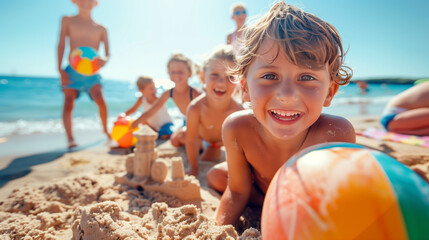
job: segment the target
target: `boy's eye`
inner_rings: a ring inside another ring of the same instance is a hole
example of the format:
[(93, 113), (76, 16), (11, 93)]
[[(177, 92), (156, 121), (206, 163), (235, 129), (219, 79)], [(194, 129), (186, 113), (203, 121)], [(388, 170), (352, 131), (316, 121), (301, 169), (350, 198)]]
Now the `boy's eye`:
[(304, 75), (300, 77), (299, 80), (302, 81), (310, 81), (315, 80), (317, 79), (310, 75)]
[(228, 75), (227, 77), (230, 82), (234, 82), (235, 80), (235, 76), (230, 75), (232, 76)]
[(217, 79), (219, 75), (215, 73), (211, 73), (213, 74), (210, 74), (210, 78), (215, 79), (216, 77)]
[(276, 75), (274, 74), (266, 74), (262, 76), (263, 79), (272, 80), (277, 80), (278, 79)]

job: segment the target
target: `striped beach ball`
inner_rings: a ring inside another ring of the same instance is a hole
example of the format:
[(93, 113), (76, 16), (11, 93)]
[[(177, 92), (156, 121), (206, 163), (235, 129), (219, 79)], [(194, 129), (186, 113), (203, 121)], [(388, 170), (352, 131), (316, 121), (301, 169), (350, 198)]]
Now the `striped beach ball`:
[(263, 239), (401, 239), (429, 239), (429, 185), (419, 175), (393, 158), (381, 152), (369, 149), (359, 145), (344, 143), (319, 144), (293, 157), (278, 170), (269, 186), (264, 202), (261, 223), (261, 231)]
[(126, 148), (131, 147), (135, 145), (137, 141), (137, 138), (133, 136), (133, 132), (137, 130), (138, 130), (138, 128), (134, 129), (130, 128), (133, 121), (133, 119), (128, 116), (126, 117), (119, 117), (117, 121), (114, 124), (111, 134), (112, 139), (116, 141), (117, 142), (119, 147)]
[(95, 73), (99, 70), (98, 63), (99, 58), (100, 60), (98, 53), (93, 48), (89, 47), (78, 47), (71, 52), (70, 59), (70, 64), (71, 68), (80, 74), (89, 76), (92, 75), (97, 74)]

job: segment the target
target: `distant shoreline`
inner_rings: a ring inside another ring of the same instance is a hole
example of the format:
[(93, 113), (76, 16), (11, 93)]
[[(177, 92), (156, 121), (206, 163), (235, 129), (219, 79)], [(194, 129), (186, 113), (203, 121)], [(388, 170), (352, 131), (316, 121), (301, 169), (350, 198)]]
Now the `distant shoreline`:
[(422, 79), (425, 79), (423, 78), (368, 78), (364, 79), (352, 79), (351, 82), (362, 81), (369, 83), (373, 83), (382, 84), (382, 83), (389, 84), (414, 84), (415, 81)]

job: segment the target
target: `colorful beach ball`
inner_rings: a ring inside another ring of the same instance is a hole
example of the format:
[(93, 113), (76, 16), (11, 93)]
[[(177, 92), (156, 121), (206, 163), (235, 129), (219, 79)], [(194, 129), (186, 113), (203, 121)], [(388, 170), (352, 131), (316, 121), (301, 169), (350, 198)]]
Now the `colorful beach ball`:
[(94, 75), (99, 69), (98, 64), (98, 60), (100, 59), (98, 54), (93, 48), (89, 47), (78, 47), (71, 52), (70, 59), (70, 65), (74, 70), (80, 74), (85, 75)]
[(343, 143), (318, 145), (292, 158), (282, 167), (278, 171), (271, 182), (264, 201), (261, 223), (262, 239), (317, 239), (321, 240), (344, 239), (429, 239), (429, 185), (416, 173), (389, 156), (379, 151), (367, 149), (359, 145)]
[(133, 121), (133, 119), (128, 116), (126, 117), (120, 117), (114, 124), (111, 135), (112, 139), (116, 141), (117, 142), (119, 147), (126, 148), (131, 147), (135, 145), (137, 141), (137, 138), (133, 136), (133, 131), (139, 130), (138, 129), (138, 128), (134, 129), (130, 128)]

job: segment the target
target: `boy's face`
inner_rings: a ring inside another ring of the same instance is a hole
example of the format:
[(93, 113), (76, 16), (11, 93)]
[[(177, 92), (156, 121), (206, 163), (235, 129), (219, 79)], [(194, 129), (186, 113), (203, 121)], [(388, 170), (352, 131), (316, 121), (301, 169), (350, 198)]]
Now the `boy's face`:
[(148, 98), (156, 96), (156, 90), (155, 86), (153, 82), (150, 82), (145, 85), (143, 89), (140, 89), (140, 91), (142, 94), (144, 96)]
[(290, 62), (283, 50), (276, 45), (272, 40), (264, 40), (257, 53), (257, 57), (249, 67), (246, 77), (244, 88), (244, 94), (245, 100), (250, 100), (256, 119), (265, 127), (263, 128), (277, 138), (285, 140), (298, 135), (308, 129), (320, 116), (323, 106), (329, 106), (332, 99), (338, 88), (338, 87), (330, 78), (327, 64), (320, 69), (308, 69), (297, 66)]
[(230, 61), (219, 59), (214, 59), (209, 65), (207, 69), (204, 74), (204, 80), (206, 84), (206, 93), (209, 98), (216, 100), (221, 100), (226, 98), (230, 98), (236, 86), (237, 85), (230, 81), (230, 77), (227, 73), (227, 69), (234, 67), (234, 63)]
[(186, 63), (179, 61), (173, 61), (169, 64), (168, 69), (168, 73), (170, 77), (170, 78), (176, 85), (179, 84), (183, 84), (187, 83), (188, 78), (191, 77), (191, 72), (190, 72)]
[(231, 18), (235, 21), (236, 21), (237, 25), (241, 26), (244, 25), (247, 15), (247, 13), (245, 9), (241, 7), (236, 7), (238, 8), (235, 8), (232, 14)]

